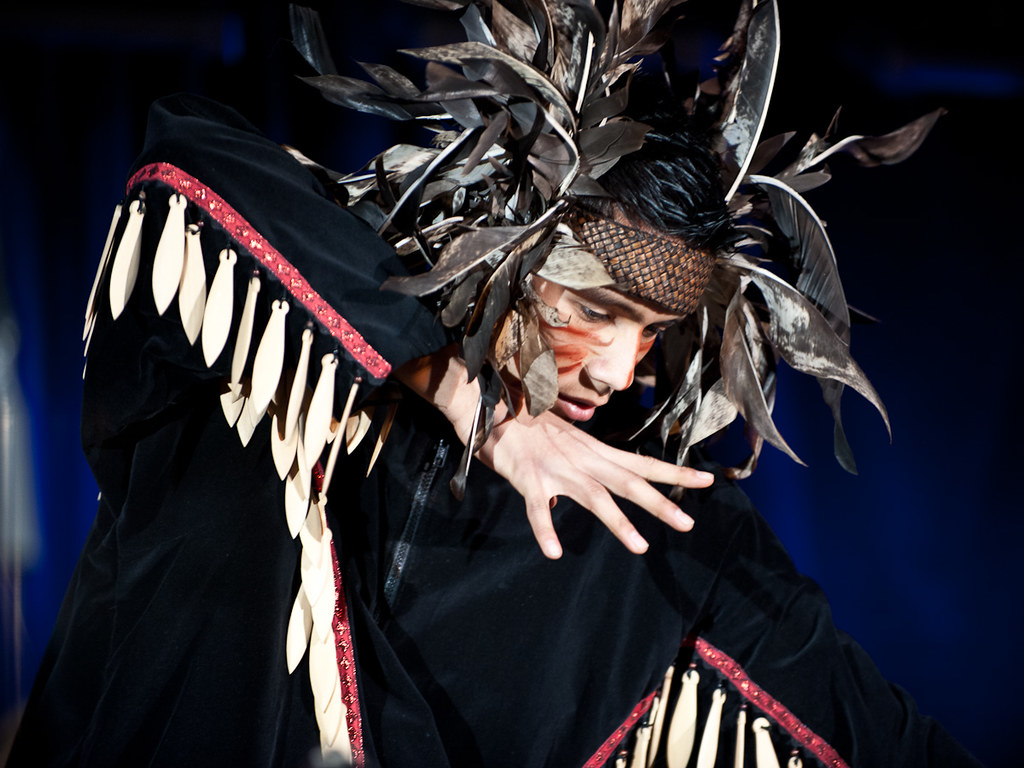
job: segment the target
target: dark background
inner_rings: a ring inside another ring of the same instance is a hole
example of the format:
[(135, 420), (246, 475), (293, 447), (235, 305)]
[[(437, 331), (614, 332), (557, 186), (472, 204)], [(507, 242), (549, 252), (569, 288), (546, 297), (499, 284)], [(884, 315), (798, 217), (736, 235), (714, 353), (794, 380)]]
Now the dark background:
[[(853, 352), (887, 403), (893, 426), (892, 443), (872, 408), (850, 393), (843, 412), (861, 474), (849, 476), (832, 460), (830, 419), (815, 383), (783, 371), (776, 414), (784, 436), (810, 467), (800, 467), (769, 447), (747, 488), (803, 569), (820, 583), (832, 600), (836, 622), (861, 642), (890, 679), (914, 693), (920, 705), (991, 766), (1011, 766), (1021, 708), (1016, 694), (1024, 682), (1016, 646), (1022, 629), (1020, 477), (1022, 416), (1016, 399), (1023, 327), (1016, 279), (1021, 265), (1019, 112), (1024, 101), (1024, 66), (1007, 3), (979, 0), (940, 12), (935, 3), (868, 0), (853, 4), (780, 0), (783, 52), (768, 130), (798, 130), (795, 145), (825, 128), (841, 106), (840, 133), (882, 133), (940, 105), (949, 110), (919, 153), (897, 167), (862, 169), (840, 160), (832, 164), (835, 180), (808, 196), (828, 225), (851, 303), (881, 322), (854, 329)], [(0, 11), (0, 396), (0, 448), (0, 555), (3, 567), (2, 704), (10, 722), (27, 690), (94, 511), (96, 488), (78, 447), (82, 315), (104, 236), (131, 162), (141, 146), (147, 103), (178, 89), (206, 93), (234, 105), (266, 132), (334, 168), (352, 170), (396, 138), (392, 124), (330, 107), (293, 77), (303, 68), (287, 47), (287, 6), (271, 2), (179, 2), (171, 4), (45, 3)], [(390, 63), (415, 76), (417, 64), (392, 53), (394, 49), (461, 38), (455, 16), (405, 6), (393, 0), (342, 1), (320, 5), (340, 68), (355, 75), (355, 59)], [(683, 21), (680, 52), (706, 63), (732, 23), (733, 2), (695, 0), (687, 5), (703, 32)]]

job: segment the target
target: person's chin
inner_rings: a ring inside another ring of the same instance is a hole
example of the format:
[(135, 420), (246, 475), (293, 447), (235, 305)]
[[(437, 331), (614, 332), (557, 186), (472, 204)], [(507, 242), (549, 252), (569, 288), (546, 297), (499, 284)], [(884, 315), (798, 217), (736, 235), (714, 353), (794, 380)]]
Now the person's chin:
[(552, 407), (552, 411), (566, 420), (576, 422), (585, 422), (592, 418), (597, 408), (601, 404), (589, 401), (579, 400), (561, 395), (559, 395), (554, 406)]

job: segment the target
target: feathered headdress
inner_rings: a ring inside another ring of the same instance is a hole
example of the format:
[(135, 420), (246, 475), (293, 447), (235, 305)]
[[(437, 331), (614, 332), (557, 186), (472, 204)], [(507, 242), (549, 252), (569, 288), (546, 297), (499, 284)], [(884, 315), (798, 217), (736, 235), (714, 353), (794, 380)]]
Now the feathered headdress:
[[(577, 199), (605, 195), (600, 178), (623, 156), (640, 148), (650, 127), (625, 117), (633, 74), (669, 40), (681, 0), (622, 0), (604, 17), (591, 0), (409, 0), (421, 6), (461, 11), (468, 41), (405, 52), (426, 61), (424, 90), (389, 66), (362, 64), (373, 83), (337, 75), (314, 12), (293, 6), (292, 23), (296, 47), (319, 74), (307, 79), (331, 102), (395, 119), (420, 121), (436, 132), (433, 146), (394, 145), (373, 159), (361, 173), (347, 176), (328, 173), (352, 209), (369, 219), (401, 254), (423, 264), (420, 274), (386, 282), (386, 288), (420, 296), (435, 295), (443, 323), (457, 330), (470, 378), (481, 376), (480, 427), (467, 448), (467, 458), (485, 434), (502, 387), (499, 370), (515, 357), (531, 413), (550, 408), (558, 394), (553, 354), (542, 343), (528, 275), (546, 274), (573, 289), (615, 283), (607, 268), (567, 225)], [(853, 459), (842, 429), (839, 402), (844, 386), (852, 386), (888, 418), (879, 396), (849, 353), (850, 315), (825, 227), (801, 194), (830, 178), (824, 160), (844, 151), (864, 165), (897, 163), (915, 150), (942, 111), (937, 111), (882, 137), (812, 135), (792, 163), (771, 177), (760, 173), (790, 136), (760, 140), (779, 54), (779, 20), (775, 0), (742, 0), (738, 19), (716, 62), (716, 74), (684, 99), (687, 110), (710, 130), (722, 174), (723, 193), (742, 239), (717, 259), (706, 290), (690, 320), (661, 337), (663, 367), (671, 385), (640, 431), (656, 429), (681, 463), (692, 446), (724, 428), (742, 414), (753, 452), (734, 475), (749, 475), (765, 440), (799, 461), (772, 421), (776, 358), (818, 379), (835, 420), (835, 451), (840, 464), (854, 472)]]

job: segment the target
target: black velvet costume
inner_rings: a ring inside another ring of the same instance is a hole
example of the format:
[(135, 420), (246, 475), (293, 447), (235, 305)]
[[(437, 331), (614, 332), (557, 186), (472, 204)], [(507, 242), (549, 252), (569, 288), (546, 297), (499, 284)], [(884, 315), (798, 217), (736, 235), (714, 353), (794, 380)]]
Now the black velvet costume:
[[(152, 258), (173, 187), (199, 180), (245, 220), (241, 229), (202, 193), (190, 202), (189, 220), (202, 223), (208, 284), (217, 268), (217, 252), (231, 244), (239, 253), (231, 337), (235, 339), (248, 276), (258, 269), (263, 279), (254, 326), (265, 326), (274, 299), (288, 299), (285, 368), (294, 368), (302, 329), (315, 329), (312, 359), (337, 351), (335, 416), (354, 382), (361, 382), (359, 405), (367, 405), (392, 368), (449, 342), (430, 309), (415, 299), (376, 290), (386, 276), (403, 272), (397, 256), (367, 226), (334, 203), (309, 171), (230, 111), (203, 100), (179, 97), (156, 104), (127, 200), (144, 191), (147, 209), (138, 279), (123, 315), (112, 321), (103, 281), (96, 324), (90, 343), (83, 409), (83, 444), (101, 491), (99, 511), (67, 596), (10, 758), (10, 766), (303, 766), (320, 744), (306, 659), (289, 675), (285, 663), (287, 626), (299, 579), (300, 547), (284, 523), (283, 488), (271, 458), (269, 417), (260, 422), (244, 447), (217, 401), (230, 368), (231, 342), (211, 367), (185, 336), (173, 310), (159, 316), (148, 288)], [(707, 490), (687, 492), (686, 510), (697, 521), (692, 533), (679, 533), (628, 505), (624, 508), (651, 547), (643, 557), (630, 554), (592, 515), (563, 498), (553, 512), (565, 555), (555, 562), (542, 557), (516, 491), (486, 467), (474, 463), (462, 502), (448, 489), (462, 450), (449, 425), (432, 407), (408, 393), (401, 397), (387, 443), (368, 478), (365, 473), (390, 393), (377, 404), (375, 424), (353, 455), (341, 458), (331, 480), (328, 509), (348, 638), (344, 644), (355, 664), (341, 673), (358, 705), (346, 718), (355, 763), (368, 766), (609, 766), (647, 712), (669, 666), (676, 662), (675, 688), (690, 665), (700, 674), (697, 742), (716, 687), (725, 692), (718, 765), (731, 764), (738, 711), (769, 718), (772, 742), (783, 763), (794, 749), (806, 765), (975, 765), (943, 729), (919, 714), (909, 695), (885, 682), (860, 648), (833, 626), (827, 602), (814, 584), (797, 573), (784, 550), (741, 492), (721, 477)], [(303, 276), (297, 283), (266, 252), (267, 243)]]

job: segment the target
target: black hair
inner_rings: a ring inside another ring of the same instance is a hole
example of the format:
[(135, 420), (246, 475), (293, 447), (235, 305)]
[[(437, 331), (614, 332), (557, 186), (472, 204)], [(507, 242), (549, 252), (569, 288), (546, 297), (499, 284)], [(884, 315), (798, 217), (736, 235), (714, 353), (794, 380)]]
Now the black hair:
[(630, 103), (625, 116), (651, 126), (643, 145), (639, 150), (624, 156), (598, 180), (614, 201), (587, 200), (588, 204), (597, 204), (607, 215), (609, 206), (620, 205), (629, 218), (685, 240), (688, 245), (718, 253), (727, 249), (738, 239), (725, 202), (721, 171), (705, 137), (678, 98), (674, 97), (651, 76), (637, 75), (630, 87)]

